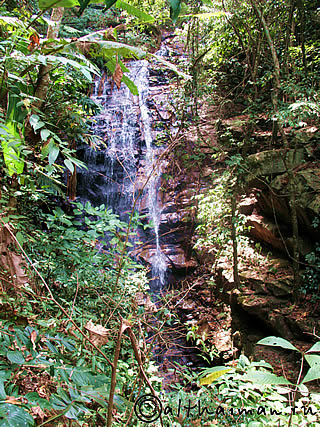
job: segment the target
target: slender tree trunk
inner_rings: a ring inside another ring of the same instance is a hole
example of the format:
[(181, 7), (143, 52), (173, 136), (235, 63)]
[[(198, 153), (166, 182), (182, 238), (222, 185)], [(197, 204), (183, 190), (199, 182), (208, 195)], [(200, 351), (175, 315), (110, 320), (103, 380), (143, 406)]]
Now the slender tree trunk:
[[(50, 81), (50, 71), (52, 67), (51, 65), (41, 65), (39, 68), (39, 73), (36, 85), (36, 89), (34, 95), (37, 99), (33, 104), (34, 109), (40, 109), (42, 105), (45, 100), (47, 94)], [(61, 22), (63, 17), (64, 11), (64, 7), (59, 7), (52, 10), (51, 18), (52, 23), (49, 24), (47, 32), (47, 39), (56, 39), (58, 36)]]
[[(291, 156), (288, 156), (288, 161), (285, 161), (285, 164), (288, 176), (289, 204), (292, 228), (293, 256), (294, 288), (293, 290), (295, 297), (299, 286), (299, 255), (298, 244), (299, 232), (296, 205), (296, 197), (295, 182), (292, 163), (294, 162), (294, 153), (293, 153), (291, 162)], [(274, 44), (270, 34), (268, 26), (264, 17), (255, 0), (250, 0), (253, 7), (262, 25), (271, 53), (274, 67), (274, 89), (272, 97), (273, 108), (276, 115), (279, 111), (279, 96), (281, 87), (280, 82), (280, 65)], [(279, 127), (284, 146), (288, 153), (290, 148), (288, 140), (282, 126)]]
[(235, 192), (234, 192), (231, 197), (231, 208), (232, 212), (231, 223), (231, 234), (233, 246), (233, 272), (234, 286), (235, 288), (239, 288), (239, 284), (238, 265), (238, 248), (237, 243), (236, 222), (236, 196)]
[(297, 0), (297, 4), (298, 6), (301, 24), (300, 29), (300, 40), (301, 44), (302, 58), (304, 70), (305, 74), (307, 74), (307, 63), (305, 45), (305, 20), (306, 22), (305, 13), (305, 7), (302, 0)]
[(290, 42), (291, 33), (292, 33), (294, 12), (296, 4), (295, 0), (292, 0), (287, 24), (285, 42), (285, 47), (283, 60), (285, 72), (287, 76), (289, 72), (288, 61), (288, 54)]

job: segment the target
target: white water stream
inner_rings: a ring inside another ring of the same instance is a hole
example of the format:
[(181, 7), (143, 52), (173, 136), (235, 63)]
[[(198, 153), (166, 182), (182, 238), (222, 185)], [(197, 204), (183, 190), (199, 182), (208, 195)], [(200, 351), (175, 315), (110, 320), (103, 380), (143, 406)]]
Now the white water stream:
[(130, 70), (129, 78), (135, 83), (139, 92), (138, 96), (133, 96), (123, 82), (119, 91), (115, 86), (112, 92), (109, 80), (96, 80), (92, 98), (102, 106), (102, 111), (94, 118), (93, 133), (100, 137), (99, 149), (89, 148), (85, 150), (84, 158), (88, 166), (88, 170), (80, 174), (78, 180), (78, 193), (83, 200), (88, 200), (95, 205), (104, 204), (123, 219), (127, 219), (132, 209), (135, 198), (139, 196), (143, 199), (149, 220), (153, 228), (151, 235), (146, 235), (146, 240), (152, 240), (149, 261), (151, 265), (152, 279), (152, 290), (157, 292), (165, 285), (167, 266), (166, 258), (161, 249), (159, 229), (161, 210), (158, 203), (158, 193), (161, 171), (161, 162), (156, 162), (161, 150), (153, 144), (155, 136), (152, 127), (152, 118), (148, 106), (150, 91), (148, 62), (144, 60), (130, 62), (126, 65)]

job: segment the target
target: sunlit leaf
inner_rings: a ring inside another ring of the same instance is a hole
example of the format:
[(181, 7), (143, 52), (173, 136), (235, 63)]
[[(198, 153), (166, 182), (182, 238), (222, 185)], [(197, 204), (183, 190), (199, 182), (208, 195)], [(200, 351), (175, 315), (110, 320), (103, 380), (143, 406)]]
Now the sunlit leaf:
[(210, 374), (205, 377), (200, 379), (200, 385), (209, 385), (214, 381), (223, 375), (231, 370), (231, 368), (225, 368), (224, 366), (222, 370), (221, 367), (217, 367), (220, 368), (215, 372), (210, 373)]
[(280, 337), (278, 337), (271, 336), (263, 339), (256, 343), (260, 345), (265, 345), (279, 347), (292, 350), (299, 351), (299, 350), (288, 341)]
[(307, 383), (305, 382), (313, 381), (319, 379), (320, 379), (320, 371), (319, 366), (313, 366), (315, 367), (311, 367), (308, 371), (302, 382), (302, 384)]
[(306, 353), (315, 352), (320, 352), (320, 342), (318, 342), (314, 344)]
[(22, 141), (19, 134), (16, 130), (14, 124), (9, 120), (4, 127), (0, 127), (1, 133), (5, 137), (1, 139), (1, 145), (6, 166), (7, 167), (9, 176), (11, 176), (16, 173), (21, 174), (24, 168), (24, 161), (20, 157), (20, 148), (22, 144)]
[(49, 153), (48, 158), (50, 166), (51, 165), (54, 163), (58, 156), (60, 151), (58, 146), (53, 142), (52, 142), (49, 147)]
[(305, 358), (310, 366), (311, 367), (317, 367), (319, 370), (320, 372), (320, 356), (318, 355), (305, 355)]
[(68, 159), (65, 159), (64, 162), (65, 165), (72, 174), (74, 171), (74, 166), (72, 162)]
[(173, 71), (181, 77), (185, 78), (186, 79), (191, 79), (192, 77), (192, 76), (182, 72), (172, 63), (155, 54), (150, 54), (149, 56), (153, 57), (158, 61), (165, 65), (165, 66)]
[(18, 231), (16, 234), (16, 238), (21, 246), (22, 246), (25, 241), (27, 241), (24, 237), (22, 233)]
[(40, 133), (42, 141), (47, 141), (47, 140), (51, 133), (48, 129), (42, 129)]
[(68, 8), (76, 6), (79, 6), (79, 4), (78, 0), (39, 0), (39, 8), (42, 9), (48, 9), (52, 7), (64, 7)]
[(256, 384), (266, 385), (291, 384), (288, 380), (281, 376), (278, 377), (277, 375), (267, 372), (253, 371), (255, 372), (249, 372), (243, 376), (244, 381), (245, 380), (249, 380)]
[(117, 0), (116, 5), (116, 7), (127, 11), (128, 13), (129, 14), (138, 18), (143, 21), (153, 22), (155, 18), (145, 12), (121, 0)]

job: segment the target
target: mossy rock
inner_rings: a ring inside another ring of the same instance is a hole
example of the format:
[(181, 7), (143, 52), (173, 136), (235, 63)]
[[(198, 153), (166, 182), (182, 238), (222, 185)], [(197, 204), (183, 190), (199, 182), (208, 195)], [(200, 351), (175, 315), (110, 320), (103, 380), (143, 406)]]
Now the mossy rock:
[(272, 175), (273, 174), (282, 174), (286, 172), (288, 167), (295, 167), (299, 165), (303, 162), (305, 155), (305, 150), (302, 148), (295, 150), (289, 150), (289, 151), (282, 149), (265, 151), (248, 156), (247, 160), (251, 174), (249, 174), (249, 180), (255, 177)]

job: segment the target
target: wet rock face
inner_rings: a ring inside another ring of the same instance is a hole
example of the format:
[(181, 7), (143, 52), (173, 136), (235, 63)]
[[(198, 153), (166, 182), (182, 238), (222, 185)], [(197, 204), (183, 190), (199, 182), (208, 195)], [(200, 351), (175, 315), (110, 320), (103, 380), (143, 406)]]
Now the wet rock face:
[(97, 148), (79, 147), (77, 156), (88, 164), (88, 171), (82, 170), (78, 171), (77, 194), (82, 202), (89, 200), (93, 205), (104, 205), (120, 216), (121, 220), (128, 220), (133, 208), (142, 215), (142, 226), (137, 228), (138, 238), (142, 243), (133, 247), (132, 254), (139, 260), (151, 267), (151, 277), (159, 277), (162, 287), (166, 272), (181, 275), (196, 267), (196, 262), (189, 257), (186, 241), (191, 233), (186, 231), (185, 216), (180, 207), (190, 204), (187, 193), (173, 191), (170, 197), (163, 197), (160, 190), (163, 183), (160, 178), (167, 162), (157, 160), (163, 149), (155, 144), (158, 135), (164, 124), (170, 126), (172, 115), (166, 105), (167, 91), (171, 90), (169, 85), (171, 72), (158, 66), (151, 66), (145, 61), (135, 61), (127, 64), (130, 69), (130, 77), (139, 89), (139, 96), (133, 96), (123, 83), (119, 91), (115, 88), (111, 91), (109, 83), (105, 77), (96, 82), (92, 97), (102, 106), (102, 110), (94, 119), (93, 132), (99, 136)]
[[(193, 229), (189, 219), (190, 212), (185, 208), (192, 205), (191, 198), (192, 190), (186, 191), (184, 190), (179, 192), (172, 191), (170, 196), (160, 197), (160, 206), (161, 212), (159, 226), (159, 233), (161, 237), (161, 249), (166, 258), (168, 268), (172, 274), (182, 275), (192, 271), (196, 268), (198, 264), (196, 260), (189, 255), (190, 249), (190, 241)], [(146, 263), (150, 263), (155, 251), (154, 246), (152, 242), (139, 249), (136, 253), (137, 257), (141, 259)], [(143, 214), (144, 201), (142, 200), (140, 206)]]

